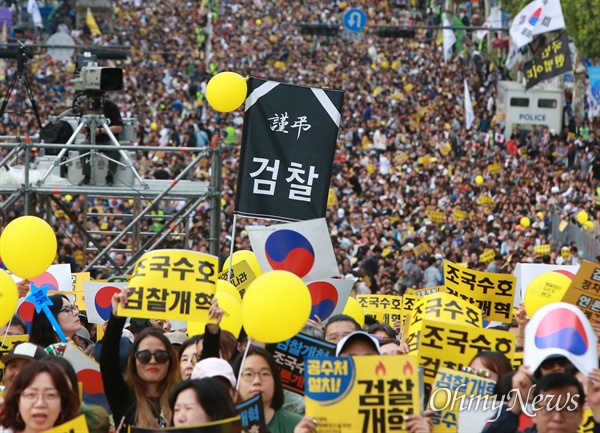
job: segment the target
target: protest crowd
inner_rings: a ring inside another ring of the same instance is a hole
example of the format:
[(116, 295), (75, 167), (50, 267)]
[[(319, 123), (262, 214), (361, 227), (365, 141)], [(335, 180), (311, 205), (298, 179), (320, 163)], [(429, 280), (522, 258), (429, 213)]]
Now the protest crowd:
[[(285, 2), (254, 0), (199, 2), (117, 0), (113, 19), (98, 22), (103, 34), (92, 34), (87, 27), (73, 31), (74, 21), (67, 1), (57, 13), (59, 29), (67, 28), (78, 44), (130, 46), (128, 61), (106, 63), (125, 68), (125, 89), (108, 95), (124, 116), (138, 118), (137, 145), (165, 147), (165, 151), (136, 151), (136, 167), (143, 178), (174, 179), (190, 161), (180, 147), (207, 147), (215, 138), (224, 151), (220, 266), (233, 251), (252, 249), (246, 226), (265, 223), (260, 219), (233, 218), (243, 121), (243, 107), (229, 114), (214, 111), (203, 96), (210, 77), (224, 70), (298, 85), (342, 89), (345, 93), (325, 218), (340, 276), (354, 282), (353, 291), (367, 315), (335, 314), (326, 321), (312, 316), (301, 331), (330, 349), (329, 356), (413, 355), (424, 337), (431, 305), (419, 303), (420, 291), (448, 285), (449, 263), (499, 284), (521, 264), (583, 265), (580, 244), (559, 245), (551, 236), (551, 219), (557, 214), (571, 225), (582, 227), (578, 217), (584, 211), (593, 225), (585, 231), (598, 243), (600, 212), (600, 151), (595, 124), (576, 125), (566, 116), (561, 132), (542, 126), (504, 137), (496, 114), (497, 82), (504, 71), (469, 53), (474, 46), (467, 31), (451, 58), (444, 62), (438, 31), (418, 30), (412, 39), (384, 38), (368, 32), (362, 40), (300, 34), (298, 21), (337, 25), (348, 2), (313, 1)], [(165, 320), (124, 317), (117, 308), (128, 303), (127, 290), (111, 297), (105, 324), (92, 324), (82, 307), (60, 293), (51, 295), (48, 309), (55, 321), (39, 309), (28, 324), (16, 314), (0, 332), (0, 338), (29, 334), (28, 341), (13, 345), (0, 359), (4, 366), (0, 432), (43, 432), (83, 416), (89, 432), (127, 431), (137, 427), (141, 433), (169, 427), (197, 426), (239, 416), (248, 421), (239, 405), (260, 395), (256, 408), (264, 425), (243, 431), (281, 433), (344, 431), (309, 413), (316, 407), (285, 378), (276, 349), (219, 327), (225, 312), (214, 298), (207, 313), (213, 321), (194, 337)], [(513, 309), (512, 302), (505, 309), (473, 308), (474, 323), (483, 332), (482, 319), (495, 334), (477, 334), (489, 343), (465, 362), (448, 357), (432, 369), (425, 364), (425, 384), (412, 411), (402, 409), (397, 428), (410, 433), (452, 431), (450, 421), (426, 404), (443, 367), (452, 364), (467, 382), (474, 376), (504, 402), (495, 421), (470, 432), (553, 432), (600, 431), (600, 374), (595, 346), (595, 367), (583, 369), (563, 352), (545, 354), (536, 367), (516, 362), (515, 353), (523, 356), (528, 318), (523, 304)], [(99, 213), (132, 214), (132, 201), (98, 200), (81, 195), (62, 198), (71, 215), (57, 211), (50, 222), (59, 244), (55, 263), (68, 263), (73, 274), (83, 269), (83, 241), (73, 221), (81, 222), (92, 232), (122, 231), (128, 219), (107, 216), (82, 218), (85, 204)], [(43, 120), (65, 108), (72, 89), (65, 77), (75, 67), (42, 54), (31, 60), (32, 86)], [(441, 24), (440, 7), (418, 0), (412, 7), (416, 13), (408, 16), (406, 1), (354, 1), (351, 5), (366, 10), (371, 25), (392, 25), (406, 22), (428, 25)], [(179, 239), (166, 240), (164, 247), (208, 253), (209, 200), (194, 213), (189, 245), (182, 245)], [(572, 411), (541, 410), (532, 418), (516, 400), (532, 398), (536, 396), (556, 396), (556, 392), (578, 394)], [(393, 320), (368, 311), (372, 295), (403, 298), (413, 322), (401, 314)], [(0, 134), (39, 133), (35, 120), (7, 114), (0, 125)], [(100, 374), (87, 379), (98, 392), (87, 392), (72, 348), (98, 362)], [(466, 128), (463, 80), (467, 80), (475, 114), (474, 126)], [(5, 225), (23, 215), (24, 203), (2, 210)], [(182, 204), (164, 199), (153, 214), (170, 216)], [(107, 261), (92, 272), (92, 279), (103, 280), (116, 274)], [(600, 315), (588, 322), (590, 348), (600, 336)], [(210, 177), (209, 164), (200, 164), (187, 180), (205, 181)], [(29, 296), (29, 282), (17, 282), (19, 298)], [(161, 219), (142, 221), (143, 231), (150, 231)], [(470, 9), (459, 9), (464, 22), (475, 20)], [(423, 309), (426, 313), (421, 330), (412, 329)], [(96, 241), (107, 246), (113, 236), (103, 234)], [(126, 249), (132, 238), (127, 236), (115, 247)], [(385, 422), (395, 426), (389, 403)], [(126, 252), (115, 252), (112, 259), (124, 262)], [(17, 70), (9, 61), (7, 78)], [(31, 151), (34, 162), (42, 146)], [(39, 43), (39, 31), (29, 41)]]

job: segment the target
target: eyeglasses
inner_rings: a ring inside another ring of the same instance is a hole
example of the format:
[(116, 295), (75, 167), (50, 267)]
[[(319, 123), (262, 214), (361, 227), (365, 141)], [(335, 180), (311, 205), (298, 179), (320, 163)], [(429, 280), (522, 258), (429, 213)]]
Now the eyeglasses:
[(142, 350), (135, 354), (136, 359), (142, 364), (149, 364), (153, 356), (158, 364), (166, 364), (170, 360), (170, 356), (169, 352), (163, 350), (159, 350), (153, 353), (147, 350)]
[(59, 311), (59, 314), (64, 312), (68, 314), (69, 315), (77, 315), (79, 312), (79, 310), (77, 306), (75, 305), (70, 305), (65, 307)]
[(474, 370), (474, 369), (468, 366), (464, 367), (463, 367), (462, 371), (466, 373), (475, 375), (479, 377), (485, 378), (489, 378), (490, 376), (490, 372), (486, 370), (482, 369), (478, 370)]
[(568, 359), (564, 358), (556, 358), (552, 359), (548, 359), (543, 362), (540, 366), (540, 368), (547, 370), (551, 369), (552, 368), (556, 365), (563, 368), (567, 367), (570, 363)]
[(268, 371), (267, 370), (263, 370), (259, 372), (255, 372), (248, 370), (247, 370), (242, 373), (241, 377), (245, 382), (249, 382), (253, 381), (256, 375), (258, 375), (262, 381), (268, 381), (272, 379), (273, 378), (272, 374)]
[(24, 391), (20, 397), (24, 400), (29, 403), (34, 403), (38, 401), (40, 396), (45, 403), (54, 403), (60, 399), (60, 395), (58, 391), (50, 391), (42, 393), (38, 393), (33, 391)]

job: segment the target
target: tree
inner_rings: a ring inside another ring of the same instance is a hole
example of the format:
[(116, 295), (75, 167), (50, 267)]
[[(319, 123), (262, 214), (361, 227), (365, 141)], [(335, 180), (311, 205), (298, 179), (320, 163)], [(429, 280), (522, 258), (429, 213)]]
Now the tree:
[[(594, 64), (600, 63), (600, 46), (597, 42), (597, 36), (600, 31), (600, 0), (563, 0), (561, 3), (567, 31), (573, 40), (577, 53), (574, 65), (574, 84), (573, 107), (576, 123), (580, 125), (584, 115), (584, 99), (587, 73), (582, 60), (588, 58)], [(501, 6), (513, 18), (516, 14), (532, 0), (501, 0)]]

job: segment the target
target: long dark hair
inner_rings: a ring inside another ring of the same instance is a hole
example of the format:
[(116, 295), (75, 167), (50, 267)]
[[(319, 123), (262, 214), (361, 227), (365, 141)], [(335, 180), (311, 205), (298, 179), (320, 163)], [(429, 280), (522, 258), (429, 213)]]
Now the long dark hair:
[[(43, 311), (39, 313), (35, 310), (32, 321), (29, 342), (33, 343), (45, 348), (50, 345), (60, 342), (60, 340), (53, 327)], [(48, 307), (56, 319), (63, 305), (63, 299), (70, 302), (67, 296), (55, 294), (48, 297), (53, 304)]]
[[(271, 409), (278, 410), (283, 406), (284, 400), (284, 396), (282, 383), (280, 375), (280, 369), (270, 353), (264, 349), (259, 347), (251, 346), (248, 350), (247, 357), (254, 355), (261, 356), (268, 364), (272, 374), (274, 383), (274, 392), (271, 404)], [(233, 365), (234, 372), (236, 377), (239, 377), (239, 373), (242, 367), (243, 353), (240, 353), (236, 359)]]
[[(189, 388), (195, 390), (198, 403), (205, 411), (212, 422), (237, 416), (237, 412), (233, 401), (226, 386), (220, 380), (210, 377), (200, 379), (188, 379), (181, 382), (174, 388), (169, 398), (169, 404), (172, 414), (174, 414), (174, 409), (178, 395)], [(172, 415), (172, 426), (174, 423), (174, 415)]]
[(16, 377), (6, 396), (3, 408), (0, 414), (0, 424), (6, 428), (11, 428), (16, 431), (22, 431), (26, 427), (19, 412), (19, 401), (22, 393), (35, 379), (40, 374), (46, 372), (51, 376), (54, 385), (60, 395), (61, 401), (61, 409), (58, 417), (54, 425), (60, 425), (75, 418), (79, 414), (80, 406), (79, 397), (77, 391), (72, 389), (66, 377), (63, 369), (55, 363), (48, 362), (32, 361), (23, 367), (21, 371)]
[(180, 379), (180, 371), (176, 353), (163, 331), (157, 328), (151, 327), (143, 330), (137, 337), (134, 342), (128, 358), (128, 364), (126, 372), (126, 379), (131, 388), (137, 402), (136, 425), (140, 427), (155, 427), (155, 418), (152, 412), (150, 400), (146, 392), (146, 384), (140, 377), (137, 370), (137, 366), (135, 356), (139, 348), (141, 341), (148, 337), (155, 337), (161, 341), (170, 355), (169, 366), (166, 377), (161, 383), (159, 387), (160, 395), (160, 406), (167, 420), (171, 418), (171, 413), (168, 402), (168, 398), (171, 391)]

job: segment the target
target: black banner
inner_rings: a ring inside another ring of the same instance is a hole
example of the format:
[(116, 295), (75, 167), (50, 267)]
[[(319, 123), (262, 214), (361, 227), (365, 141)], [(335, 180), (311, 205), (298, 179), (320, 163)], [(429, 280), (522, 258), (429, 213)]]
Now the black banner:
[(261, 433), (269, 433), (266, 424), (262, 399), (261, 394), (258, 394), (253, 397), (237, 405), (236, 408), (240, 417), (244, 432)]
[(524, 67), (524, 71), (527, 81), (526, 90), (530, 89), (540, 82), (563, 74), (572, 70), (572, 65), (567, 32), (563, 31), (560, 35), (541, 49), (531, 61), (525, 63)]
[(325, 213), (332, 167), (340, 121), (340, 116), (344, 93), (343, 91), (298, 86), (251, 77), (248, 80), (248, 93), (244, 123), (235, 207), (235, 213), (244, 216), (276, 219), (285, 221), (306, 220), (324, 217)]
[(336, 345), (313, 338), (304, 334), (300, 333), (290, 339), (276, 344), (267, 344), (265, 349), (273, 355), (275, 362), (280, 366), (280, 373), (283, 387), (300, 395), (304, 395), (304, 357), (330, 357), (335, 356)]

